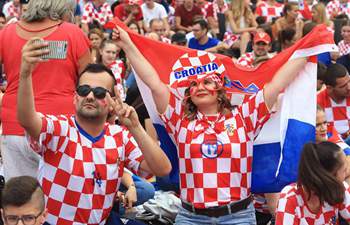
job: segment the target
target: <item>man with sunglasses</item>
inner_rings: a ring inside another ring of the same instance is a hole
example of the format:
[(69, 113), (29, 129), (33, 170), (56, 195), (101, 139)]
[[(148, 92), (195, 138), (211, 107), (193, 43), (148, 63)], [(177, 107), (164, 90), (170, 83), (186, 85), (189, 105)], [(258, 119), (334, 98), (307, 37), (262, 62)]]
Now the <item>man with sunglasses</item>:
[[(38, 178), (45, 194), (48, 211), (47, 223), (52, 224), (104, 224), (110, 212), (118, 189), (124, 166), (140, 176), (147, 176), (151, 173), (158, 176), (167, 175), (171, 169), (170, 162), (158, 145), (145, 131), (140, 124), (135, 110), (121, 101), (120, 96), (113, 98), (115, 82), (113, 74), (109, 69), (102, 65), (94, 64), (87, 66), (80, 76), (74, 99), (76, 114), (72, 116), (63, 116), (41, 115), (35, 111), (31, 77), (31, 73), (36, 64), (48, 63), (41, 59), (42, 55), (48, 52), (42, 49), (47, 43), (36, 43), (34, 37), (23, 47), (21, 69), (18, 93), (17, 115), (20, 123), (25, 129), (30, 139), (31, 145), (42, 157)], [(106, 124), (107, 119), (116, 116), (123, 126)]]
[(2, 191), (1, 202), (2, 203), (1, 210), (2, 218), (5, 225), (15, 225), (19, 224), (30, 225), (40, 225), (44, 223), (47, 215), (47, 211), (45, 207), (45, 203), (44, 196), (41, 186), (35, 178), (28, 176), (22, 176), (13, 178), (7, 181)]

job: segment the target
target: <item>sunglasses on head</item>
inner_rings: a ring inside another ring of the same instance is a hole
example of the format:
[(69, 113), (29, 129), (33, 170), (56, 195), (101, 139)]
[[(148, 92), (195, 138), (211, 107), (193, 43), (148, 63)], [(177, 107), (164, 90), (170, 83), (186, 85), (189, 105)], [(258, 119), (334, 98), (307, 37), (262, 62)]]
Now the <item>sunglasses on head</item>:
[(96, 87), (92, 88), (91, 86), (87, 85), (81, 85), (77, 87), (76, 91), (79, 96), (84, 97), (88, 96), (91, 91), (92, 91), (95, 97), (95, 98), (100, 99), (104, 99), (106, 97), (106, 93), (109, 92), (108, 90), (102, 87)]

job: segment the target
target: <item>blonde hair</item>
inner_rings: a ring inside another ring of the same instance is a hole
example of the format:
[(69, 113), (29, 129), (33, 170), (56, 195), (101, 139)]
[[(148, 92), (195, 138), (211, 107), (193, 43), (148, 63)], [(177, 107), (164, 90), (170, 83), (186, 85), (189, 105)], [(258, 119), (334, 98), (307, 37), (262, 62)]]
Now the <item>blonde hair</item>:
[(253, 15), (253, 13), (249, 6), (245, 6), (244, 3), (247, 0), (232, 0), (231, 4), (230, 9), (232, 13), (234, 21), (238, 26), (240, 25), (240, 21), (241, 17), (243, 17), (246, 23), (250, 25), (251, 25), (251, 18)]
[(41, 21), (45, 18), (50, 18), (50, 19), (55, 21), (63, 19), (64, 16), (68, 14), (72, 17), (71, 19), (74, 19), (74, 14), (75, 7), (76, 5), (75, 0), (31, 0), (28, 4), (28, 8), (26, 12), (22, 15), (22, 19), (27, 22)]
[(326, 12), (326, 8), (324, 4), (322, 3), (317, 3), (316, 5), (312, 6), (312, 10), (313, 9), (317, 11), (318, 18), (319, 16), (320, 21), (319, 23), (317, 22), (313, 19), (313, 22), (316, 22), (318, 24), (324, 24), (328, 26), (329, 26), (331, 22), (330, 21), (327, 16)]

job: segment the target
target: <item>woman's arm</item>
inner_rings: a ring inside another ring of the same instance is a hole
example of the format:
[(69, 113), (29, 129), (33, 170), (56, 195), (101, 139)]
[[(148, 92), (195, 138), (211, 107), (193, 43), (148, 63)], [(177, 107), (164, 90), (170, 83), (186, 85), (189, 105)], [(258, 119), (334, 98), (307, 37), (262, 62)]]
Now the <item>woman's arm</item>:
[(251, 32), (256, 31), (256, 27), (241, 28), (240, 29), (237, 25), (234, 20), (233, 15), (231, 11), (226, 11), (225, 14), (226, 18), (228, 21), (231, 28), (232, 32), (238, 34), (246, 32)]

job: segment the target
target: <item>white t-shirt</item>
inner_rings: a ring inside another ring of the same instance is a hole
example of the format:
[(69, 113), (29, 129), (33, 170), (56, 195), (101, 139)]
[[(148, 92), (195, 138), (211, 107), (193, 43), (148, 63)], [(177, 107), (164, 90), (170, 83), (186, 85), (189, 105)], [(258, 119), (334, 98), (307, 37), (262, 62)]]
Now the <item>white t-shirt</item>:
[(165, 9), (161, 4), (154, 2), (154, 6), (153, 9), (149, 9), (144, 2), (141, 6), (141, 8), (143, 16), (143, 20), (146, 26), (149, 27), (149, 24), (151, 20), (155, 18), (160, 19), (166, 18), (167, 16), (166, 10)]

